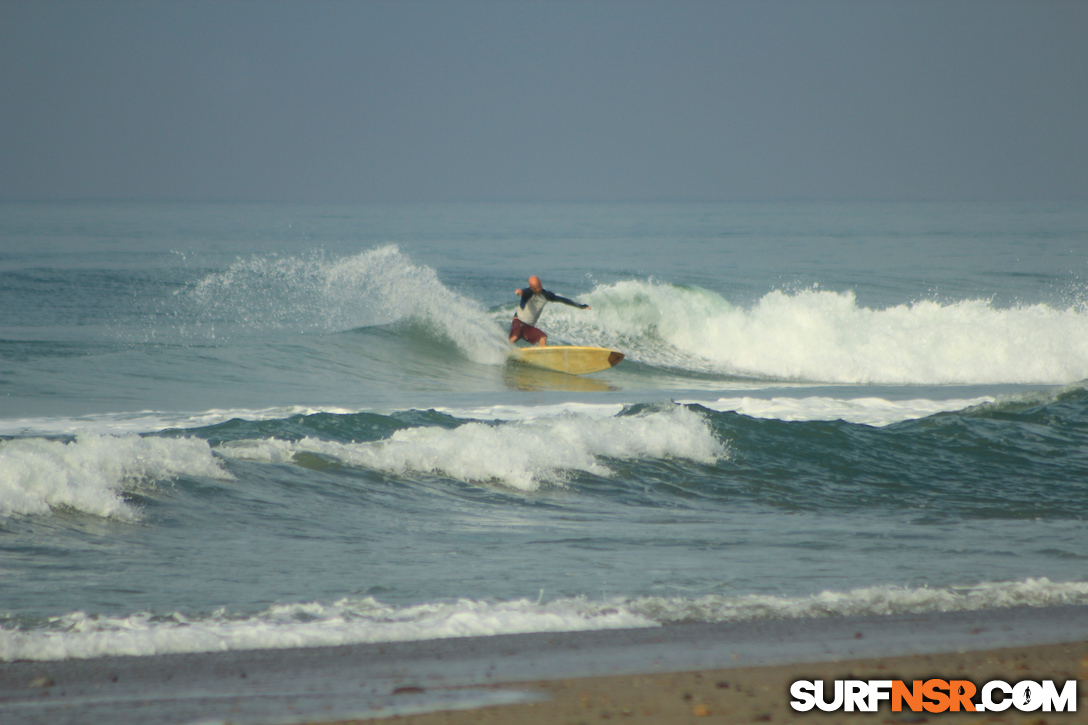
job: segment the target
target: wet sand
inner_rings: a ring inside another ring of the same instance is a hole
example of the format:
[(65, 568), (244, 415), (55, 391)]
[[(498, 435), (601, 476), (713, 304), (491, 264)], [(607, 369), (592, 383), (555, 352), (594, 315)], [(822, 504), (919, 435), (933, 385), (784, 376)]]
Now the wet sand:
[(530, 634), (315, 648), (0, 663), (0, 723), (67, 725), (232, 723), (238, 725), (347, 722), (477, 723), (594, 723), (614, 720), (635, 723), (772, 722), (914, 723), (945, 720), (988, 723), (1088, 722), (1083, 707), (1077, 713), (891, 714), (886, 703), (879, 713), (792, 713), (787, 686), (795, 679), (967, 679), (979, 684), (995, 678), (1007, 680), (1088, 678), (1088, 606), (1064, 606), (952, 613), (776, 620), (715, 624), (679, 624), (650, 629)]
[(402, 725), (528, 725), (581, 724), (614, 722), (644, 725), (670, 725), (678, 723), (839, 723), (856, 725), (939, 722), (1001, 725), (1088, 722), (1088, 711), (1079, 705), (1075, 713), (1037, 712), (1024, 714), (1012, 708), (1002, 713), (893, 713), (886, 702), (876, 713), (852, 713), (794, 712), (790, 706), (789, 686), (794, 680), (877, 679), (964, 679), (980, 684), (997, 678), (1007, 681), (1088, 679), (1088, 642), (1074, 644), (1007, 648), (978, 652), (863, 659), (843, 662), (709, 670), (651, 675), (576, 678), (512, 685), (512, 689), (541, 696), (541, 701), (464, 710), (351, 721), (355, 723), (398, 723)]

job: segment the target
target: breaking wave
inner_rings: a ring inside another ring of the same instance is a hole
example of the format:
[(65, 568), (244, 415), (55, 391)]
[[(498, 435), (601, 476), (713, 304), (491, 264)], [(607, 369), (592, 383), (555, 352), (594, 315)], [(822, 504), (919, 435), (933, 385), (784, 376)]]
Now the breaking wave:
[(334, 458), (344, 464), (399, 475), (415, 473), (447, 476), (471, 482), (494, 482), (525, 491), (537, 490), (544, 483), (561, 484), (569, 470), (610, 477), (611, 471), (604, 459), (649, 459), (680, 458), (712, 464), (727, 452), (702, 416), (683, 406), (672, 406), (666, 410), (649, 410), (637, 414), (603, 418), (572, 414), (502, 423), (469, 422), (452, 429), (432, 426), (405, 428), (380, 441), (344, 443), (308, 437), (295, 441), (274, 438), (225, 442), (216, 449), (225, 456), (268, 463), (288, 462), (305, 452)]
[(206, 441), (192, 438), (172, 439), (134, 436), (82, 435), (68, 442), (37, 438), (0, 441), (0, 516), (50, 513), (58, 509), (69, 509), (100, 516), (131, 520), (137, 517), (136, 511), (124, 498), (124, 493), (143, 484), (185, 476), (193, 476), (226, 479), (232, 477), (219, 464)]
[(547, 602), (524, 599), (505, 601), (456, 600), (396, 607), (369, 597), (344, 599), (331, 603), (314, 602), (277, 605), (251, 615), (231, 614), (221, 610), (205, 617), (190, 618), (180, 613), (161, 615), (143, 612), (124, 617), (96, 616), (75, 612), (50, 619), (44, 626), (29, 628), (0, 620), (0, 660), (53, 660), (109, 656), (288, 648), (542, 632), (577, 631), (652, 627), (681, 622), (718, 622), (774, 619), (964, 611), (1026, 606), (1038, 607), (1088, 603), (1088, 582), (1054, 582), (1041, 578), (1015, 582), (985, 583), (968, 587), (931, 589), (877, 586), (847, 591), (825, 591), (809, 597), (758, 595), (687, 598), (647, 597), (606, 599), (562, 598)]
[(650, 365), (766, 379), (857, 384), (1066, 384), (1088, 378), (1088, 310), (1073, 306), (1063, 310), (1043, 304), (997, 307), (987, 300), (923, 301), (879, 309), (861, 306), (852, 292), (805, 290), (793, 293), (772, 290), (749, 308), (734, 305), (716, 293), (704, 289), (639, 281), (627, 281), (599, 287), (584, 298), (593, 305), (593, 315), (579, 315), (558, 306), (547, 313), (558, 334), (582, 343), (616, 347), (628, 353), (628, 358)]

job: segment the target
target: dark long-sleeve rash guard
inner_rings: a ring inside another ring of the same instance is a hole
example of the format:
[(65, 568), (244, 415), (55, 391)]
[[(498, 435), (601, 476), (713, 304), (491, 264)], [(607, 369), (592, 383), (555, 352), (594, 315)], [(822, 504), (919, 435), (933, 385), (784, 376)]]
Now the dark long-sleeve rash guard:
[(526, 288), (521, 291), (519, 309), (515, 312), (515, 316), (524, 323), (535, 326), (543, 308), (547, 302), (557, 302), (581, 309), (586, 309), (589, 305), (581, 304), (543, 289), (535, 294), (531, 288)]

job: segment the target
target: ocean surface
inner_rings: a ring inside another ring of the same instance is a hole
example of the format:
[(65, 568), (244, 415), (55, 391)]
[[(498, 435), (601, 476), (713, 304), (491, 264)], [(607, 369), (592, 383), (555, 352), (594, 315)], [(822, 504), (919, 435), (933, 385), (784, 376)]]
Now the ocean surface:
[[(1088, 204), (980, 204), (406, 205), (343, 207), (228, 204), (8, 204), (0, 211), (0, 660), (39, 660), (426, 639), (499, 633), (667, 626), (677, 623), (1088, 604)], [(592, 305), (588, 312), (551, 303), (539, 321), (553, 344), (602, 345), (624, 351), (627, 360), (610, 371), (577, 378), (509, 363), (506, 336), (518, 289), (534, 273), (555, 293)]]

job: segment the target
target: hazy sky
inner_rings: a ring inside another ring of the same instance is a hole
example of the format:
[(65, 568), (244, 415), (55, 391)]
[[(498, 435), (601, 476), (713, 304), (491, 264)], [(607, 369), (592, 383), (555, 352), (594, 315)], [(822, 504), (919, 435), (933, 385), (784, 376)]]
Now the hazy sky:
[(469, 0), (318, 2), (0, 0), (0, 199), (284, 200), (321, 202), (450, 201), (853, 199), (1088, 199), (1088, 1), (1001, 0), (749, 2), (599, 0), (473, 2)]

